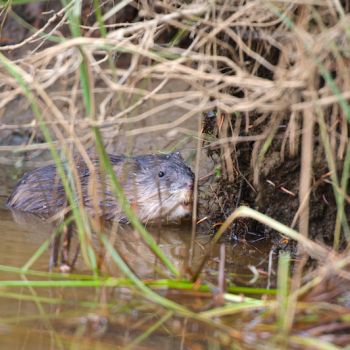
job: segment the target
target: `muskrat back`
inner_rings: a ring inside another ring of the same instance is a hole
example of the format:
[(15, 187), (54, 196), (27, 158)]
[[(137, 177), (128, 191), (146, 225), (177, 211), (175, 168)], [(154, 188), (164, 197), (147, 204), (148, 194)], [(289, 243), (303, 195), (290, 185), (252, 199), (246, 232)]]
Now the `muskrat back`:
[[(191, 202), (194, 182), (194, 175), (190, 168), (186, 165), (179, 152), (166, 155), (156, 155), (152, 154), (132, 157), (113, 155), (108, 155), (111, 163), (127, 199), (141, 221), (146, 222), (164, 218), (172, 220), (180, 218), (191, 213), (192, 206)], [(7, 205), (14, 209), (37, 214), (41, 216), (47, 216), (55, 214), (67, 206), (67, 200), (63, 185), (57, 173), (55, 165), (49, 165), (26, 173), (18, 183), (8, 200)], [(99, 169), (99, 162), (97, 157), (91, 157), (93, 169), (92, 173), (81, 157), (75, 157), (75, 163), (78, 176), (75, 180), (76, 196), (76, 204), (82, 203), (90, 213), (110, 219), (126, 222), (126, 218), (113, 194), (112, 187), (106, 176), (101, 176)]]

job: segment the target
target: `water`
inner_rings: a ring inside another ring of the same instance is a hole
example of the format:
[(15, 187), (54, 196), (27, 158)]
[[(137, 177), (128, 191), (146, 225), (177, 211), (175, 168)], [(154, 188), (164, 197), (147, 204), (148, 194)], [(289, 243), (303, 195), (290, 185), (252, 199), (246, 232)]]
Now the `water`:
[[(167, 313), (165, 309), (147, 301), (138, 291), (124, 287), (119, 288), (95, 287), (20, 287), (0, 288), (0, 349), (104, 349), (115, 348), (116, 344), (123, 346), (130, 343)], [(35, 216), (13, 213), (2, 205), (0, 212), (0, 230), (2, 237), (0, 248), (0, 264), (12, 267), (23, 267), (42, 244), (51, 236), (54, 229), (53, 225), (43, 221)], [(157, 349), (206, 349), (219, 344), (225, 347), (225, 343), (220, 332), (214, 331), (204, 324), (171, 316), (165, 323), (166, 327), (160, 327), (142, 343), (144, 348)], [(150, 231), (162, 250), (177, 268), (187, 277), (197, 268), (205, 253), (210, 237), (202, 233), (197, 236), (193, 259), (189, 257), (191, 242), (191, 228), (189, 222), (181, 225), (148, 227)], [(165, 278), (170, 275), (135, 231), (130, 226), (123, 226), (112, 234), (114, 245), (119, 253), (126, 261), (136, 275), (144, 280), (157, 280)], [(242, 285), (248, 283), (254, 277), (248, 266), (255, 266), (258, 270), (267, 271), (267, 263), (270, 246), (269, 242), (262, 240), (254, 244), (245, 241), (235, 245), (225, 243), (225, 280)], [(213, 294), (217, 291), (220, 256), (220, 244), (215, 250), (205, 266), (201, 278), (212, 286), (212, 292), (200, 295), (194, 291), (164, 290), (158, 293), (195, 310), (204, 310), (213, 304)], [(0, 280), (56, 280), (46, 276), (24, 276), (0, 268)], [(50, 259), (51, 249), (47, 249), (37, 261), (31, 266), (31, 270), (47, 272)], [(112, 262), (108, 261), (103, 271), (104, 275), (121, 276), (120, 272)], [(80, 257), (73, 273), (88, 275), (89, 271)], [(257, 283), (265, 288), (267, 281), (263, 273)], [(62, 274), (62, 281), (67, 277)], [(204, 332), (207, 336), (199, 336)]]

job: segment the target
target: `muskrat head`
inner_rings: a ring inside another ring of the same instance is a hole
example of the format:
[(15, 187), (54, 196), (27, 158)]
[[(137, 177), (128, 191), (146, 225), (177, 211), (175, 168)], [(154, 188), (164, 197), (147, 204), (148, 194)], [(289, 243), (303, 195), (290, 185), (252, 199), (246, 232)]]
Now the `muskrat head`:
[(136, 208), (139, 218), (144, 222), (152, 221), (159, 218), (166, 218), (172, 220), (183, 217), (191, 213), (192, 209), (192, 197), (194, 185), (194, 175), (191, 169), (185, 163), (179, 152), (166, 155), (147, 155), (135, 157), (138, 166), (137, 175), (135, 177), (134, 184), (137, 191), (136, 203)]

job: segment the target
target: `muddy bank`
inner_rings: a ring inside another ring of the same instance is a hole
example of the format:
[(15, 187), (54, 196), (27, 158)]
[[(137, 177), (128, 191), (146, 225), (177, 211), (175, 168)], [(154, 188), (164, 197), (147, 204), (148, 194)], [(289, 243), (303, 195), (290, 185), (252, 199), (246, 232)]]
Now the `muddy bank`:
[[(261, 135), (269, 130), (271, 120), (267, 117), (264, 123), (257, 123), (259, 118), (249, 118), (249, 125), (249, 133), (245, 132), (248, 127), (241, 118), (231, 117), (223, 114), (214, 120), (206, 118), (204, 130), (206, 139), (210, 138), (211, 142), (204, 142), (208, 155), (220, 170), (220, 175), (215, 187), (215, 198), (211, 207), (215, 209), (211, 217), (213, 222), (228, 216), (238, 205), (247, 205), (291, 227), (298, 229), (298, 223), (300, 202), (299, 195), (301, 175), (301, 133), (295, 138), (292, 153), (290, 140), (287, 139), (286, 132), (288, 125), (288, 120), (283, 120), (276, 126), (272, 141), (266, 148), (266, 152), (262, 153), (264, 141), (268, 138), (268, 134), (260, 141)], [(310, 236), (328, 244), (332, 244), (337, 211), (336, 201), (331, 182), (331, 174), (327, 164), (326, 157), (319, 130), (316, 125), (314, 132), (314, 143), (312, 165), (312, 179), (311, 183), (309, 231)], [(240, 226), (232, 226), (230, 234), (241, 236), (252, 231), (268, 234), (274, 232), (268, 228), (244, 219)], [(232, 137), (227, 143), (220, 144), (220, 138), (223, 132), (218, 130), (218, 124), (222, 125), (226, 123), (231, 125), (225, 132), (225, 137)], [(337, 159), (338, 179), (342, 176), (342, 160)], [(240, 138), (257, 139), (245, 142), (234, 142)], [(348, 218), (350, 212), (350, 207), (346, 203), (345, 211)], [(238, 130), (233, 128), (236, 124), (240, 125)]]

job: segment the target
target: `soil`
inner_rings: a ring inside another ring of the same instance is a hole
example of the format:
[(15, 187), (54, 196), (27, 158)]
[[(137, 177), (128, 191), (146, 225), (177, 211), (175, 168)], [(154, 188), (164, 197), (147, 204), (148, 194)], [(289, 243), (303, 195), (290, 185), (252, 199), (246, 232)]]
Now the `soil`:
[[(231, 159), (235, 160), (234, 166), (236, 175), (233, 181), (229, 179), (227, 168), (222, 161), (223, 157), (222, 150), (209, 148), (207, 152), (210, 157), (217, 159), (217, 165), (221, 167), (223, 174), (216, 187), (216, 200), (222, 203), (222, 207), (216, 207), (211, 217), (216, 222), (222, 215), (227, 216), (239, 205), (247, 205), (290, 227), (295, 220), (299, 206), (300, 158), (300, 151), (294, 156), (282, 152), (283, 134), (277, 133), (272, 144), (260, 164), (258, 171), (258, 183), (254, 174), (254, 165), (252, 165), (252, 158), (253, 142), (239, 143), (230, 148), (231, 152)], [(336, 216), (336, 202), (332, 186), (330, 182), (328, 169), (322, 144), (315, 134), (315, 141), (313, 165), (312, 191), (310, 197), (310, 207), (309, 236), (332, 245)], [(243, 232), (260, 232), (264, 235), (275, 232), (267, 227), (263, 228), (255, 223), (244, 220)], [(250, 129), (250, 135), (255, 134), (257, 135), (268, 126), (266, 122), (258, 126), (260, 127)], [(219, 136), (215, 129), (217, 124), (211, 122), (211, 127), (204, 128), (207, 134)], [(346, 215), (350, 215), (350, 207), (346, 205)], [(244, 128), (242, 127), (239, 135), (245, 135)], [(232, 116), (230, 121), (233, 126), (236, 121)], [(337, 177), (341, 176), (341, 168), (339, 163), (339, 173)], [(250, 121), (254, 126), (254, 118)], [(298, 229), (296, 223), (293, 228)]]

